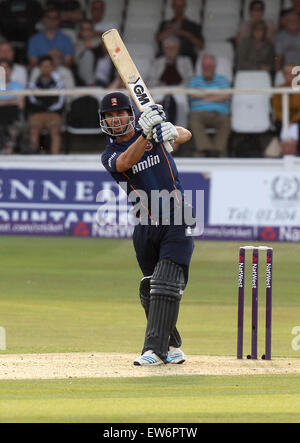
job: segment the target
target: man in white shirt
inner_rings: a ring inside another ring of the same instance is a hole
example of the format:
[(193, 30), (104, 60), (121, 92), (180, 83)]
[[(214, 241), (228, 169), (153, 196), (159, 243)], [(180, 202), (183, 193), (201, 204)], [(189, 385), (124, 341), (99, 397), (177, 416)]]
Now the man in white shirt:
[(27, 72), (26, 67), (20, 64), (14, 62), (15, 56), (14, 48), (13, 47), (11, 43), (6, 41), (2, 41), (4, 42), (0, 42), (0, 59), (5, 59), (12, 63), (13, 63), (11, 76), (11, 80), (19, 83), (23, 85), (23, 87), (26, 87), (27, 81)]
[[(90, 11), (90, 17), (93, 23), (96, 33), (102, 35), (102, 33), (108, 30), (116, 27), (116, 24), (107, 22), (104, 18), (105, 16), (105, 2), (102, 0), (94, 0), (91, 2)], [(121, 15), (121, 10), (120, 13)]]

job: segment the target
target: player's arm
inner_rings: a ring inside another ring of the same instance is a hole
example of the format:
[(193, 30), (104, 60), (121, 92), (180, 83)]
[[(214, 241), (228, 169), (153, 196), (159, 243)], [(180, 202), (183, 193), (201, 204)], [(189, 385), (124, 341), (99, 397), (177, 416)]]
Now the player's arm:
[(129, 146), (126, 151), (121, 154), (118, 158), (116, 162), (116, 168), (118, 172), (123, 172), (129, 169), (139, 161), (142, 157), (144, 153), (146, 147), (149, 141), (142, 136), (139, 136), (138, 139)]
[(187, 129), (183, 127), (177, 126), (176, 125), (176, 129), (178, 133), (178, 138), (176, 139), (176, 143), (179, 144), (185, 143), (185, 142), (189, 141), (192, 137), (192, 133)]
[(139, 136), (136, 141), (132, 143), (126, 151), (119, 156), (116, 162), (116, 167), (118, 172), (123, 172), (129, 169), (139, 161), (143, 155), (149, 140), (152, 136), (152, 132), (154, 127), (159, 124), (163, 122), (165, 118), (165, 114), (161, 105), (154, 105), (145, 110), (141, 115), (139, 119), (139, 124), (142, 129), (142, 135)]
[(177, 131), (179, 135), (175, 142), (172, 143), (173, 151), (176, 152), (177, 152), (181, 144), (182, 144), (188, 141), (192, 138), (192, 134), (188, 129), (181, 127), (176, 126)]

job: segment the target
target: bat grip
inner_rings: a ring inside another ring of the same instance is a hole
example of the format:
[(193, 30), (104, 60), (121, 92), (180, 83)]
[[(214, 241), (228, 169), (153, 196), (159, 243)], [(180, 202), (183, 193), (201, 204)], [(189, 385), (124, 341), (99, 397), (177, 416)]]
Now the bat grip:
[(166, 141), (164, 144), (164, 146), (168, 153), (172, 153), (173, 151), (172, 144), (171, 146), (170, 142)]
[(164, 143), (164, 145), (168, 153), (174, 152), (173, 151), (173, 149), (171, 144), (167, 141), (167, 142)]

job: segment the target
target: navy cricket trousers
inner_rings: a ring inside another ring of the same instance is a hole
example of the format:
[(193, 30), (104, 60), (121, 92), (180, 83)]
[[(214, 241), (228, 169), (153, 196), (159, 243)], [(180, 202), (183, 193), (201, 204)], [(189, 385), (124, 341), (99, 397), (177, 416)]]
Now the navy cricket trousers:
[(153, 274), (156, 264), (163, 259), (168, 259), (182, 266), (185, 278), (185, 282), (187, 285), (188, 279), (190, 262), (194, 248), (194, 240), (192, 236), (186, 236), (186, 225), (172, 225), (168, 226), (164, 225), (141, 225), (139, 224), (135, 226), (133, 237), (133, 242), (138, 262), (144, 276), (149, 276)]

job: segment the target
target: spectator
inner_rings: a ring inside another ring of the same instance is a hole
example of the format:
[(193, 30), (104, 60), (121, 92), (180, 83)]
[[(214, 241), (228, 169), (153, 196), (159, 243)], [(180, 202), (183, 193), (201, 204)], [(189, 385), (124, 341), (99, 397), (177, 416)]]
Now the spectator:
[(92, 22), (94, 26), (94, 30), (98, 37), (101, 37), (102, 33), (108, 30), (109, 29), (115, 28), (118, 26), (114, 23), (110, 23), (105, 20), (105, 8), (106, 6), (104, 1), (102, 0), (94, 0), (91, 2), (90, 9), (90, 14)]
[[(194, 137), (196, 145), (197, 154), (201, 156), (226, 156), (227, 143), (231, 128), (231, 124), (229, 114), (229, 94), (218, 95), (206, 93), (205, 95), (192, 94), (190, 102), (190, 127)], [(204, 54), (202, 58), (202, 75), (194, 76), (189, 84), (189, 88), (206, 89), (225, 89), (230, 87), (226, 78), (216, 74), (216, 59), (213, 55)], [(211, 141), (206, 132), (206, 128), (212, 128), (216, 131)]]
[(251, 36), (242, 40), (237, 52), (237, 70), (265, 70), (271, 73), (274, 69), (274, 59), (275, 51), (273, 43), (267, 39), (267, 28), (264, 21), (262, 21), (253, 23), (252, 27)]
[[(65, 89), (73, 89), (75, 86), (75, 82), (73, 74), (71, 70), (65, 66), (62, 65), (62, 52), (58, 49), (54, 48), (50, 50), (48, 55), (50, 55), (52, 59), (54, 68), (54, 72), (58, 74), (58, 77), (62, 84)], [(40, 69), (37, 65), (31, 72), (30, 77), (30, 83), (35, 83), (37, 79), (41, 74)], [(72, 96), (67, 96), (65, 99), (68, 106), (72, 100)]]
[[(24, 108), (24, 97), (11, 95), (4, 95), (0, 94), (0, 154), (12, 154), (15, 148), (18, 136), (20, 132), (21, 128), (20, 122), (21, 112)], [(0, 67), (4, 68), (5, 74), (6, 91), (10, 91), (23, 90), (24, 88), (22, 84), (11, 79), (13, 65), (11, 61), (3, 59), (0, 59)]]
[(28, 50), (28, 56), (31, 67), (36, 66), (40, 57), (47, 55), (52, 48), (57, 48), (62, 51), (64, 59), (64, 64), (69, 67), (71, 67), (73, 62), (73, 45), (71, 39), (59, 29), (60, 21), (60, 14), (58, 10), (50, 7), (45, 13), (43, 18), (44, 30), (34, 35), (29, 39)]
[(172, 0), (172, 8), (174, 12), (174, 17), (169, 21), (163, 21), (160, 25), (156, 37), (159, 47), (159, 55), (162, 55), (162, 42), (168, 37), (173, 35), (180, 39), (180, 55), (191, 57), (194, 67), (197, 59), (198, 51), (204, 49), (204, 39), (203, 39), (201, 26), (189, 20), (185, 16), (186, 0)]
[(43, 10), (39, 1), (33, 0), (19, 1), (21, 0), (5, 0), (0, 3), (0, 26), (1, 32), (7, 40), (11, 41), (26, 42), (31, 35), (36, 31), (35, 27), (37, 23), (41, 18), (43, 14)]
[(5, 59), (9, 61), (12, 65), (11, 80), (22, 84), (24, 88), (27, 84), (27, 69), (23, 65), (16, 63), (15, 62), (15, 52), (13, 47), (11, 43), (9, 42), (3, 41), (5, 42), (0, 42), (0, 59)]
[(300, 20), (298, 15), (294, 12), (290, 12), (286, 18), (286, 29), (282, 31), (277, 35), (276, 44), (276, 52), (275, 67), (276, 71), (280, 70), (282, 66), (288, 63), (294, 63), (299, 66), (300, 62)]
[[(179, 55), (180, 43), (176, 37), (171, 36), (163, 41), (163, 55), (154, 60), (150, 67), (149, 76), (147, 80), (148, 87), (167, 86), (176, 86), (187, 87), (194, 74), (193, 66), (190, 58), (188, 57)], [(154, 98), (157, 102), (162, 103), (167, 114), (167, 119), (177, 125), (186, 127), (187, 125), (186, 116), (188, 112), (188, 101), (186, 96), (181, 94), (176, 94), (174, 95), (158, 96)]]
[(300, 0), (291, 0), (292, 6), (292, 10), (295, 11), (300, 17)]
[(293, 11), (292, 8), (288, 8), (290, 9), (284, 9), (280, 11), (279, 21), (277, 33), (279, 33), (284, 30), (286, 30), (286, 26), (287, 18), (288, 14)]
[(79, 2), (75, 0), (67, 0), (63, 2), (60, 10), (61, 14), (61, 22), (60, 24), (61, 30), (71, 38), (73, 44), (75, 45), (78, 35), (81, 23), (84, 19), (84, 14), (82, 10)]
[(92, 21), (88, 20), (85, 20), (81, 22), (78, 41), (75, 46), (75, 65), (77, 80), (77, 84), (85, 86), (94, 86), (96, 83), (95, 76), (95, 72), (96, 60), (102, 53), (101, 42), (99, 38), (95, 36), (94, 29)]
[(266, 38), (274, 43), (276, 30), (275, 23), (274, 25), (273, 21), (264, 19), (265, 5), (263, 1), (255, 0), (250, 2), (249, 6), (249, 10), (250, 18), (242, 23), (238, 32), (237, 37), (237, 45), (240, 45), (242, 40), (250, 37), (252, 29), (252, 25), (259, 22), (264, 21), (266, 25)]
[[(290, 124), (287, 134), (283, 133), (282, 122), (283, 124), (282, 98), (282, 94), (274, 94), (272, 98), (272, 103), (274, 114), (274, 118), (277, 135), (281, 142), (282, 150), (282, 155), (297, 155), (300, 151), (300, 141), (299, 137), (300, 121), (300, 94), (289, 94), (289, 112)], [(291, 72), (295, 65), (291, 64), (286, 64), (283, 69), (283, 73), (285, 81), (280, 87), (291, 87), (295, 75)]]
[[(33, 95), (28, 97), (30, 104), (29, 109), (30, 113), (29, 122), (30, 140), (33, 150), (37, 151), (39, 147), (39, 140), (41, 132), (44, 129), (48, 130), (51, 140), (50, 150), (52, 154), (59, 154), (61, 146), (61, 133), (62, 119), (61, 114), (64, 107), (64, 98), (62, 95), (54, 96), (35, 96)], [(63, 86), (58, 78), (58, 76), (54, 71), (54, 66), (52, 58), (49, 56), (44, 56), (40, 58), (38, 65), (41, 73), (35, 82), (30, 83), (29, 86), (32, 89), (62, 89)]]
[[(104, 49), (98, 58), (96, 63), (95, 76), (96, 85), (102, 87), (106, 88), (111, 88), (112, 82), (114, 82), (115, 78), (115, 70), (113, 65), (111, 61), (111, 59), (105, 50)], [(102, 50), (102, 45), (101, 48)]]

